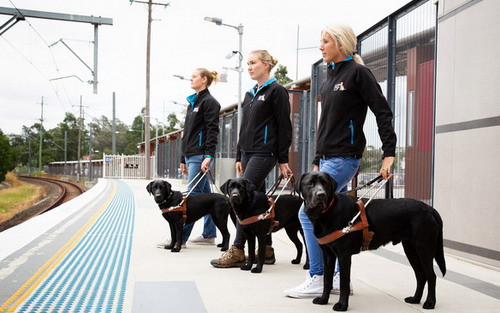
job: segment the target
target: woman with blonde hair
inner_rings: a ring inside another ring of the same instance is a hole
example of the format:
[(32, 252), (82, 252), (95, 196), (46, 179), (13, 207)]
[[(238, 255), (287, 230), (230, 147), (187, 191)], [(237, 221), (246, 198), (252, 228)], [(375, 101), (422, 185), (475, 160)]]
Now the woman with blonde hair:
[[(278, 61), (265, 50), (255, 50), (250, 53), (247, 63), (250, 78), (258, 83), (246, 93), (242, 106), (242, 123), (237, 147), (236, 170), (244, 178), (253, 183), (258, 191), (265, 191), (265, 179), (278, 162), (280, 174), (287, 178), (292, 174), (288, 164), (288, 152), (292, 138), (292, 127), (290, 117), (290, 107), (288, 91), (277, 82), (275, 78), (271, 78), (271, 71)], [(211, 264), (215, 267), (222, 268), (243, 266), (245, 261), (244, 247), (246, 238), (238, 223), (234, 242), (230, 249), (223, 254), (221, 258), (212, 260)], [(270, 236), (267, 238), (265, 264), (275, 264), (275, 258)]]
[[(356, 52), (357, 39), (351, 27), (344, 25), (330, 25), (323, 29), (319, 48), (322, 53), (323, 61), (327, 63), (327, 77), (320, 90), (322, 112), (318, 126), (316, 142), (316, 157), (313, 163), (313, 170), (326, 172), (338, 183), (337, 192), (347, 191), (347, 185), (359, 169), (359, 163), (366, 144), (363, 128), (368, 107), (375, 114), (379, 135), (382, 142), (383, 158), (380, 174), (385, 178), (389, 177), (395, 154), (396, 137), (392, 124), (392, 112), (375, 78), (369, 69), (364, 66), (361, 58)], [(321, 296), (323, 289), (323, 274), (324, 268), (322, 252), (313, 231), (313, 227), (302, 206), (299, 212), (299, 217), (304, 233), (310, 264), (310, 269), (305, 282), (294, 288), (283, 291), (288, 297), (303, 298)], [(339, 275), (335, 274), (333, 284), (332, 293), (339, 293)]]
[[(219, 131), (219, 113), (221, 107), (219, 103), (210, 93), (208, 89), (213, 82), (217, 82), (219, 80), (217, 71), (210, 71), (204, 68), (197, 68), (191, 76), (191, 88), (196, 92), (187, 98), (188, 104), (186, 112), (182, 142), (182, 154), (180, 168), (183, 173), (188, 175), (189, 190), (197, 183), (196, 187), (191, 191), (193, 194), (200, 193), (211, 193), (209, 182), (206, 176), (198, 182), (203, 173), (207, 172), (215, 155)], [(216, 228), (212, 218), (209, 214), (204, 217), (204, 229), (202, 235), (190, 241), (190, 243), (199, 244), (206, 244), (213, 245), (216, 237)], [(183, 226), (183, 245), (185, 244), (192, 230), (194, 223)], [(197, 179), (193, 180), (198, 175)]]

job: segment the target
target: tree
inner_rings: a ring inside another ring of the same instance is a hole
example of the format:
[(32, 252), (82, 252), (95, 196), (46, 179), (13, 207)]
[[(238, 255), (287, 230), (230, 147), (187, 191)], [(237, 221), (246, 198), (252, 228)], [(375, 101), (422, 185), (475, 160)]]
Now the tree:
[(278, 65), (278, 66), (274, 75), (274, 76), (279, 84), (284, 85), (289, 83), (292, 82), (292, 79), (291, 79), (287, 76), (288, 72), (287, 67), (283, 65)]
[(6, 137), (0, 129), (0, 182), (5, 180), (5, 175), (10, 171), (14, 169), (16, 164), (16, 156), (7, 136)]
[(180, 123), (175, 113), (170, 113), (167, 117), (168, 125), (166, 129), (166, 133), (169, 133), (174, 131), (177, 130), (176, 125)]

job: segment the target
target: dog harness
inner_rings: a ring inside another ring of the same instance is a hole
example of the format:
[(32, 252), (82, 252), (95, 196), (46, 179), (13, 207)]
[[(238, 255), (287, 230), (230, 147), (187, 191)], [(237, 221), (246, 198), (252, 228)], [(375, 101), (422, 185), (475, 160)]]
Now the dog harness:
[(349, 233), (356, 231), (363, 230), (363, 241), (361, 249), (363, 251), (368, 250), (371, 241), (374, 235), (374, 232), (368, 230), (369, 224), (366, 215), (365, 205), (361, 200), (357, 200), (356, 204), (360, 212), (361, 221), (353, 225), (349, 225), (344, 228), (340, 230), (337, 230), (327, 235), (320, 238), (317, 238), (318, 242), (322, 245), (330, 243), (336, 240)]
[(270, 226), (270, 228), (267, 234), (270, 234), (275, 227), (279, 225), (279, 221), (274, 221), (275, 213), (274, 209), (275, 207), (275, 202), (272, 198), (268, 198), (268, 203), (270, 207), (266, 212), (241, 220), (238, 219), (240, 225), (248, 225), (265, 220), (269, 219), (271, 221)]
[(178, 206), (160, 209), (162, 213), (181, 212), (182, 212), (183, 224), (187, 223), (186, 222), (187, 216), (187, 197), (183, 197), (182, 200)]

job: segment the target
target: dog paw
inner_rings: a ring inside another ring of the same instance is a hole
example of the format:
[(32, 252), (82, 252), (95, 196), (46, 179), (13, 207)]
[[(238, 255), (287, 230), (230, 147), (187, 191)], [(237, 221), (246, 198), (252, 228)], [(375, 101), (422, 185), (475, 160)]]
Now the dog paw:
[(227, 251), (228, 249), (227, 245), (226, 247), (223, 247), (219, 250), (222, 251)]
[(333, 306), (333, 310), (336, 311), (347, 311), (348, 306), (343, 304), (339, 302), (337, 303)]
[(217, 243), (217, 247), (221, 248), (224, 247), (224, 244), (222, 243), (218, 244)]
[(309, 263), (307, 263), (303, 265), (303, 269), (305, 270), (309, 270), (310, 268), (310, 267)]
[(420, 303), (420, 299), (416, 299), (415, 297), (407, 297), (404, 299), (406, 303), (416, 304)]
[(244, 263), (246, 264), (242, 266), (241, 269), (241, 270), (245, 270), (246, 271), (251, 270), (252, 266), (252, 264)]
[(295, 259), (291, 260), (291, 263), (294, 264), (300, 264), (300, 259)]
[(317, 297), (313, 299), (313, 303), (316, 304), (318, 304), (323, 305), (328, 303), (328, 298), (321, 297)]
[(261, 273), (262, 271), (262, 267), (258, 268), (260, 267), (256, 267), (252, 269), (251, 272), (254, 273)]
[(435, 302), (427, 301), (423, 304), (423, 309), (434, 309), (435, 307)]
[(175, 248), (171, 249), (171, 252), (180, 252), (181, 249), (179, 248)]

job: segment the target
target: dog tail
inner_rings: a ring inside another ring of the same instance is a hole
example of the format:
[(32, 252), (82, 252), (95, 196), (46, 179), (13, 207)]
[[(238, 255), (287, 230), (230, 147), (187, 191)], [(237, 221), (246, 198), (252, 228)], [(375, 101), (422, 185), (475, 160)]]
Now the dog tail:
[(446, 270), (446, 265), (444, 255), (443, 233), (443, 222), (438, 212), (434, 209), (433, 211), (433, 215), (435, 219), (439, 226), (438, 239), (437, 246), (436, 244), (435, 258), (436, 262), (438, 265), (443, 275), (444, 276), (445, 276)]

